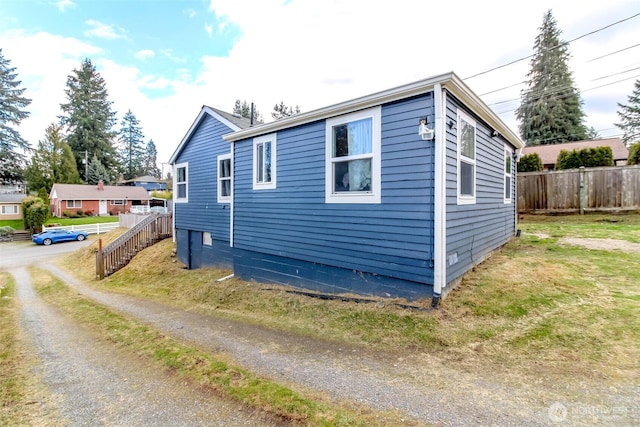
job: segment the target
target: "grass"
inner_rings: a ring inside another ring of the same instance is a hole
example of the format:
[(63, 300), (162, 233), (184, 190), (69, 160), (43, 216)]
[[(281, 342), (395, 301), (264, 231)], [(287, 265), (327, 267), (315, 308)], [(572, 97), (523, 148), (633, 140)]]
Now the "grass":
[(24, 422), (20, 415), (19, 407), (24, 398), (24, 379), (25, 373), (21, 368), (18, 362), (20, 358), (19, 343), (17, 339), (17, 309), (14, 301), (15, 283), (9, 273), (0, 273), (0, 317), (1, 321), (0, 332), (0, 409), (0, 425), (18, 425)]
[[(95, 216), (91, 217), (71, 218), (50, 218), (44, 225), (53, 224), (59, 224), (63, 226), (74, 225), (79, 225), (101, 223), (119, 222), (118, 216)], [(16, 230), (23, 230), (24, 228), (23, 220), (0, 220), (0, 226), (10, 226)]]
[(222, 397), (234, 400), (250, 408), (256, 409), (292, 424), (325, 426), (392, 425), (413, 425), (402, 421), (400, 417), (390, 413), (376, 414), (343, 404), (328, 401), (320, 395), (295, 390), (260, 377), (235, 365), (223, 355), (210, 354), (188, 346), (169, 337), (130, 318), (119, 315), (73, 292), (58, 279), (41, 270), (32, 269), (31, 273), (38, 292), (42, 298), (58, 307), (77, 322), (89, 326), (96, 335), (135, 354), (137, 358), (144, 358), (205, 389), (213, 391)]
[[(92, 247), (66, 259), (66, 267), (94, 286), (196, 310), (212, 315), (235, 319), (316, 338), (399, 352), (427, 352), (471, 370), (512, 369), (526, 376), (536, 376), (541, 370), (569, 382), (576, 376), (596, 376), (601, 379), (638, 378), (638, 372), (631, 369), (640, 356), (640, 313), (638, 309), (640, 290), (640, 258), (638, 254), (586, 249), (561, 243), (561, 237), (600, 237), (635, 242), (640, 238), (640, 215), (589, 215), (581, 217), (523, 217), (519, 225), (524, 233), (465, 276), (461, 284), (443, 301), (438, 311), (403, 309), (386, 300), (382, 305), (320, 300), (286, 292), (286, 288), (231, 279), (223, 282), (215, 281), (231, 272), (213, 269), (187, 270), (170, 255), (174, 244), (166, 240), (139, 254), (128, 267), (98, 283), (94, 279)], [(430, 301), (418, 301), (417, 305), (426, 309)]]

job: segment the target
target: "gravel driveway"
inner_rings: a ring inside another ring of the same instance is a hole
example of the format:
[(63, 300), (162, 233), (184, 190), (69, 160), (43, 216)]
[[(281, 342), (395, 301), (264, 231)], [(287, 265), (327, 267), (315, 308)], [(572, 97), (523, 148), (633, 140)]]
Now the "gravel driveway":
[[(514, 426), (573, 425), (640, 425), (638, 402), (640, 390), (636, 384), (612, 393), (607, 386), (583, 388), (579, 386), (507, 385), (488, 376), (481, 377), (448, 368), (444, 362), (428, 354), (399, 355), (364, 351), (359, 348), (312, 340), (240, 323), (184, 311), (152, 302), (91, 289), (53, 264), (42, 265), (77, 291), (113, 309), (133, 316), (167, 334), (206, 349), (225, 352), (246, 368), (274, 380), (294, 386), (298, 385), (325, 392), (333, 398), (354, 401), (382, 410), (398, 410), (410, 417), (431, 424), (449, 426), (487, 425)], [(16, 270), (20, 300), (36, 301), (25, 305), (24, 326), (33, 334), (43, 362), (43, 375), (65, 403), (61, 412), (76, 425), (220, 425), (259, 424), (238, 409), (206, 400), (197, 400), (197, 393), (177, 384), (170, 378), (154, 375), (158, 382), (149, 387), (145, 379), (135, 380), (140, 367), (130, 368), (130, 362), (118, 363), (116, 359), (127, 359), (127, 355), (113, 355), (113, 348), (97, 350), (95, 343), (76, 347), (69, 344), (84, 335), (72, 325), (45, 331), (43, 324), (60, 324), (60, 320), (40, 319), (29, 320), (28, 315), (56, 316), (33, 296), (24, 270)], [(593, 396), (599, 396), (602, 407), (625, 408), (625, 413), (585, 415), (574, 410), (593, 402)], [(139, 397), (154, 395), (151, 403)], [(57, 341), (69, 340), (62, 344), (56, 349)], [(180, 396), (194, 396), (181, 400), (174, 400)], [(96, 387), (92, 392), (84, 387)]]

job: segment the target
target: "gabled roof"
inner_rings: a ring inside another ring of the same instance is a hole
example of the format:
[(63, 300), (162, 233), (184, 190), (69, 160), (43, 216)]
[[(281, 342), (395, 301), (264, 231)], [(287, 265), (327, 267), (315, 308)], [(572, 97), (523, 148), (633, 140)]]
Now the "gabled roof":
[(232, 131), (236, 131), (247, 128), (251, 126), (250, 120), (209, 106), (203, 105), (200, 112), (174, 152), (169, 161), (170, 164), (173, 164), (183, 149), (185, 145), (202, 121), (207, 115), (214, 118), (228, 127)]
[(28, 196), (25, 194), (0, 194), (0, 203), (7, 203), (14, 204), (21, 203), (23, 199)]
[(143, 187), (129, 186), (116, 186), (104, 185), (102, 190), (98, 189), (98, 185), (70, 184), (59, 184), (57, 183), (53, 185), (49, 198), (55, 197), (60, 200), (120, 200), (124, 199), (135, 200), (150, 200), (148, 193)]
[(534, 146), (528, 146), (523, 149), (523, 154), (537, 153), (540, 157), (543, 165), (555, 164), (558, 156), (561, 150), (571, 151), (604, 146), (611, 147), (613, 154), (613, 158), (614, 162), (621, 160), (627, 160), (628, 156), (628, 150), (620, 138), (609, 138), (605, 139), (586, 140), (568, 143)]
[(232, 142), (281, 130), (332, 117), (414, 96), (420, 95), (434, 90), (438, 86), (444, 88), (462, 102), (517, 149), (524, 147), (522, 140), (453, 72), (443, 74), (411, 83), (326, 107), (284, 118), (276, 121), (254, 126), (243, 130), (238, 130), (222, 137), (226, 140)]

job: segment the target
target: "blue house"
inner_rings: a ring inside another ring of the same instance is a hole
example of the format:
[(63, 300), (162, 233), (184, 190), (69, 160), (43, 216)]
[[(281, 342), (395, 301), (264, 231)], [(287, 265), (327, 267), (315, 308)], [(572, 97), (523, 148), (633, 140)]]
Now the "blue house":
[(452, 72), (265, 124), (252, 126), (218, 110), (204, 107), (171, 159), (174, 166), (175, 225), (179, 259), (191, 268), (208, 265), (231, 267), (238, 278), (295, 286), (324, 293), (350, 293), (410, 299), (432, 298), (435, 305), (457, 282), (463, 274), (509, 240), (516, 230), (515, 158), (524, 143)]

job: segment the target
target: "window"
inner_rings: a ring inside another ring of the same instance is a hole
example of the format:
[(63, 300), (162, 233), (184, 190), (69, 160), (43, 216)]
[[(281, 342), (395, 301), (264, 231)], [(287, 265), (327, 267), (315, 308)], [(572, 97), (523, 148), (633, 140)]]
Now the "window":
[(459, 111), (457, 117), (458, 164), (458, 196), (457, 198), (458, 204), (474, 204), (476, 201), (476, 122), (464, 113)]
[(253, 190), (266, 189), (276, 189), (276, 134), (271, 134), (255, 138), (254, 137), (253, 146), (254, 170), (253, 171)]
[(381, 107), (375, 107), (370, 109), (326, 120), (326, 183), (325, 187), (327, 203), (381, 203), (381, 163), (380, 159), (381, 141)]
[(231, 193), (232, 183), (231, 179), (232, 175), (231, 166), (231, 154), (219, 155), (217, 162), (218, 167), (217, 188), (217, 201), (220, 203), (229, 203), (231, 199)]
[(112, 205), (124, 205), (125, 203), (125, 201), (123, 200), (111, 200), (110, 203)]
[(67, 200), (66, 202), (67, 208), (81, 208), (82, 206), (82, 201), (80, 200)]
[(175, 183), (174, 187), (176, 191), (175, 201), (179, 203), (182, 202), (188, 202), (188, 166), (187, 162), (182, 164), (177, 164), (175, 167)]
[(13, 206), (7, 205), (2, 205), (1, 208), (1, 214), (5, 215), (18, 214), (18, 206), (14, 205)]
[(212, 246), (212, 236), (210, 232), (204, 232), (202, 233), (203, 243), (202, 241), (203, 246)]
[(504, 156), (505, 160), (504, 161), (504, 203), (511, 203), (512, 199), (512, 168), (513, 154), (512, 149), (505, 145)]

